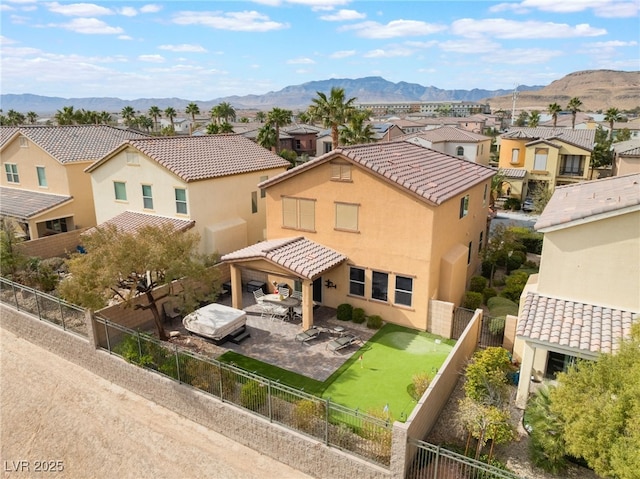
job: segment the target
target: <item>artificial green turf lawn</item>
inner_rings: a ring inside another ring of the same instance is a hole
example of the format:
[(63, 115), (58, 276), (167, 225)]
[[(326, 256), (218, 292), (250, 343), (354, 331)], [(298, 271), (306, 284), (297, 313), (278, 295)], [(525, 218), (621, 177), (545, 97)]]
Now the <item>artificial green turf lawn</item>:
[[(358, 351), (350, 359), (345, 365), (327, 380), (328, 385), (322, 396), (345, 406), (365, 412), (374, 411), (383, 412), (386, 404), (391, 419), (405, 421), (417, 402), (410, 395), (409, 390), (414, 374), (426, 372), (432, 379), (449, 354), (455, 341), (445, 340), (435, 335), (410, 329), (388, 323)], [(435, 339), (441, 339), (440, 344), (436, 344)]]

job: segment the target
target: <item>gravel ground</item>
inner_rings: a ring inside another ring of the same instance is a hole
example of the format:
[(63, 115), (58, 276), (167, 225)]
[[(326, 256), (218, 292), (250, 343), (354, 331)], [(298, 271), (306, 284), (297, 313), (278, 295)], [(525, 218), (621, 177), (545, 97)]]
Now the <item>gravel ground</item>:
[(0, 466), (6, 478), (46, 477), (57, 478), (133, 478), (137, 479), (188, 478), (243, 479), (264, 478), (301, 479), (309, 476), (246, 447), (101, 378), (0, 328)]

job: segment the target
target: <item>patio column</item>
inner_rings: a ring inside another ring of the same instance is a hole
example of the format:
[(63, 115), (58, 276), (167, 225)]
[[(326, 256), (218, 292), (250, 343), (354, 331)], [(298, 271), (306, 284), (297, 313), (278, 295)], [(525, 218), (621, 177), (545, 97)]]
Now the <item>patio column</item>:
[(242, 298), (243, 294), (241, 276), (241, 269), (237, 267), (233, 264), (230, 264), (231, 281), (232, 295), (232, 307), (238, 309), (243, 309)]
[(525, 409), (529, 394), (530, 384), (533, 367), (533, 364), (535, 356), (535, 349), (529, 342), (525, 340), (523, 349), (521, 366), (520, 371), (516, 399), (516, 406), (521, 409)]
[(309, 280), (303, 280), (302, 283), (302, 324), (303, 330), (310, 329), (313, 325), (313, 282)]

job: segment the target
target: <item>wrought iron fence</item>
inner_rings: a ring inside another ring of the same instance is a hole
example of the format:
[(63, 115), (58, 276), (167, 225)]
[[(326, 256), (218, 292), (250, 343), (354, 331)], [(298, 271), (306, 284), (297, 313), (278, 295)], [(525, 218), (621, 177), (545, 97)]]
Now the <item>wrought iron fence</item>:
[(353, 410), (246, 371), (233, 365), (219, 362), (116, 324), (96, 316), (94, 320), (97, 342), (97, 346), (123, 358), (128, 361), (210, 394), (225, 402), (233, 404), (269, 420), (380, 465), (386, 466), (390, 465), (392, 428), (391, 422)]
[(32, 288), (11, 281), (5, 278), (0, 277), (0, 301), (20, 311), (25, 312), (33, 316), (81, 336), (87, 338), (88, 333), (84, 309), (56, 297)]
[[(504, 337), (504, 329), (497, 333), (493, 333), (490, 328), (491, 321), (495, 318), (487, 315), (483, 315), (478, 344), (478, 348), (496, 347), (500, 347), (503, 345)], [(452, 329), (452, 339), (459, 339), (464, 330), (471, 320), (475, 311), (459, 307), (454, 309), (454, 315)]]
[(408, 451), (414, 458), (405, 476), (406, 479), (446, 479), (453, 478), (476, 479), (522, 479), (521, 477), (509, 471), (473, 459), (426, 442), (410, 439), (408, 446)]

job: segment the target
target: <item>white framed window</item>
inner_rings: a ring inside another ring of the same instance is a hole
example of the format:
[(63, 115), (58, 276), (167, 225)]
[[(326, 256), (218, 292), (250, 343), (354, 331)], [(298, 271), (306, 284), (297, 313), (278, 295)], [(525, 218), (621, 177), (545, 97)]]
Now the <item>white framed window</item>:
[(520, 150), (515, 148), (513, 149), (512, 150), (511, 159), (511, 163), (514, 164), (520, 163), (519, 162), (519, 154)]
[(123, 182), (114, 181), (114, 187), (115, 199), (118, 201), (127, 201), (126, 184), (127, 183)]
[(315, 231), (315, 200), (287, 197), (283, 197), (282, 202), (283, 226), (289, 228), (312, 231)]
[(464, 156), (464, 148), (462, 146), (458, 146), (456, 150), (456, 155), (459, 156)]
[(142, 185), (143, 208), (146, 209), (153, 209), (153, 203), (152, 186), (150, 185)]
[(136, 152), (132, 151), (127, 151), (126, 153), (126, 157), (127, 165), (139, 166), (139, 156)]
[(331, 163), (331, 180), (336, 181), (351, 181), (351, 164), (345, 163)]
[(174, 192), (176, 204), (176, 212), (179, 214), (187, 214), (188, 210), (187, 206), (187, 202), (186, 189), (182, 188), (174, 188)]
[(460, 214), (459, 218), (463, 218), (463, 217), (467, 216), (469, 207), (469, 195), (466, 195), (460, 199)]
[(351, 231), (358, 232), (358, 222), (359, 206), (358, 204), (340, 203), (335, 203), (335, 228), (339, 230)]
[(355, 267), (350, 267), (349, 290), (349, 294), (356, 296), (364, 297), (365, 293), (365, 270), (361, 268)]
[(388, 301), (388, 273), (373, 271), (372, 278), (372, 298), (377, 300), (384, 301)]
[(546, 171), (547, 166), (548, 150), (547, 148), (536, 148), (535, 150), (534, 165), (533, 170), (538, 171)]
[(48, 186), (46, 178), (46, 174), (45, 167), (39, 166), (37, 166), (36, 169), (37, 174), (38, 184), (41, 187), (46, 187)]
[(395, 279), (395, 288), (394, 303), (406, 306), (412, 306), (413, 278), (397, 275)]
[(19, 183), (19, 179), (18, 168), (17, 164), (7, 163), (4, 164), (4, 165), (7, 181), (7, 182), (12, 183)]

